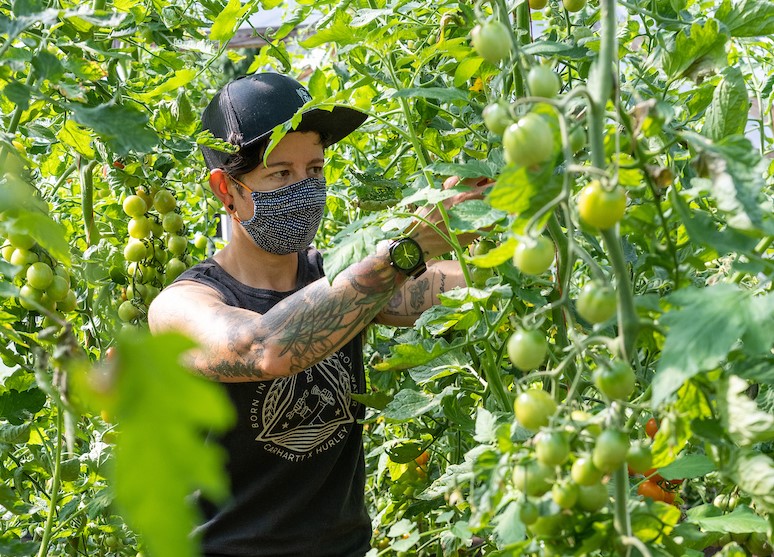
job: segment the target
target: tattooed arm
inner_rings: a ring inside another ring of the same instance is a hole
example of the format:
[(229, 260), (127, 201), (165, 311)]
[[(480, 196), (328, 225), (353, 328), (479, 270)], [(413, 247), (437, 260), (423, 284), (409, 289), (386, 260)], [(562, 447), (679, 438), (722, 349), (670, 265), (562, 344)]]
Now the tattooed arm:
[(190, 281), (182, 281), (167, 288), (155, 299), (149, 310), (149, 325), (154, 333), (166, 330), (174, 330), (189, 335), (201, 345), (191, 354), (190, 365), (205, 376), (224, 382), (267, 380), (295, 374), (322, 360), (353, 338), (369, 323), (391, 298), (403, 279), (393, 270), (384, 250), (353, 265), (338, 275), (332, 284), (324, 277), (285, 299), (263, 315), (226, 305), (212, 288)]
[(377, 323), (394, 326), (412, 326), (418, 317), (426, 310), (432, 306), (440, 303), (438, 295), (458, 287), (466, 286), (462, 271), (457, 261), (442, 261), (434, 260), (428, 262), (428, 270), (416, 279), (408, 280), (396, 292), (381, 312), (379, 312), (374, 321)]

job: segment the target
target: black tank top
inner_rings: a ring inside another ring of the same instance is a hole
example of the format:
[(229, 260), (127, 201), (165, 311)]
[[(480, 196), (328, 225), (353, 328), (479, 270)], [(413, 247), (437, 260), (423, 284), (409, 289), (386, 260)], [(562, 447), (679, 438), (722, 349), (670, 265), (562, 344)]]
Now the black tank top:
[[(216, 506), (206, 500), (198, 500), (206, 519), (194, 532), (201, 536), (203, 553), (212, 556), (362, 557), (370, 548), (371, 528), (364, 502), (365, 471), (360, 420), (364, 415), (364, 408), (349, 397), (350, 393), (363, 393), (365, 383), (361, 340), (359, 336), (323, 361), (293, 376), (269, 381), (223, 383), (236, 409), (237, 421), (234, 428), (218, 440), (228, 453), (227, 471), (231, 482), (231, 497), (224, 505)], [(188, 280), (207, 285), (219, 292), (225, 304), (264, 313), (293, 292), (278, 292), (248, 287), (227, 274), (214, 260), (208, 259), (183, 273), (177, 280)], [(322, 257), (315, 249), (300, 253), (296, 290), (323, 277)]]

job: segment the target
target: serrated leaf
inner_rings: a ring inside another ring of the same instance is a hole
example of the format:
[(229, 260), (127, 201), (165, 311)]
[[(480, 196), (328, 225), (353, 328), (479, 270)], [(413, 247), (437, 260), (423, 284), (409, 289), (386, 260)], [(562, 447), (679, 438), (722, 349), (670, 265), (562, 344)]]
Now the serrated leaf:
[(221, 11), (213, 22), (210, 32), (209, 38), (214, 41), (218, 41), (225, 42), (232, 38), (236, 30), (237, 26), (241, 21), (243, 17), (252, 7), (252, 2), (247, 2), (243, 7), (240, 0), (230, 0), (225, 8)]
[(15, 444), (21, 444), (26, 443), (29, 441), (32, 422), (27, 420), (26, 422), (18, 425), (8, 424), (0, 424), (0, 443)]
[(482, 57), (468, 57), (461, 61), (457, 67), (454, 74), (453, 85), (459, 88), (466, 84), (476, 73), (484, 61)]
[(23, 391), (19, 391), (14, 389), (10, 389), (0, 394), (0, 416), (11, 424), (20, 425), (29, 420), (44, 407), (47, 399), (45, 394), (38, 387)]
[(562, 59), (588, 59), (589, 55), (589, 50), (581, 46), (573, 46), (566, 44), (553, 41), (535, 41), (535, 42), (525, 45), (522, 48), (525, 53), (535, 56), (552, 57), (556, 57)]
[[(536, 171), (529, 170), (525, 167), (509, 165), (503, 171), (490, 191), (486, 199), (492, 207), (519, 216), (514, 224), (515, 233), (521, 233), (529, 219), (557, 197), (561, 193), (562, 181), (552, 174), (554, 169), (552, 165), (543, 165)], [(543, 216), (543, 221), (547, 220), (552, 213), (548, 212)]]
[(716, 471), (716, 466), (706, 455), (692, 454), (681, 457), (670, 464), (658, 470), (659, 474), (667, 480), (676, 479), (685, 479), (700, 478), (711, 472)]
[(85, 129), (72, 120), (67, 120), (59, 131), (56, 136), (59, 140), (73, 148), (79, 153), (90, 159), (94, 158), (95, 152), (91, 145), (92, 137), (90, 133)]
[(720, 532), (736, 534), (755, 533), (766, 533), (768, 526), (766, 519), (754, 513), (749, 507), (743, 506), (738, 506), (733, 512), (717, 516), (700, 517), (689, 519), (689, 521), (699, 526), (706, 531)]
[(774, 34), (774, 3), (769, 0), (743, 0), (732, 4), (731, 0), (725, 0), (715, 15), (719, 20), (725, 24), (733, 37), (761, 37)]
[(490, 300), (494, 296), (505, 298), (510, 298), (513, 293), (511, 287), (507, 285), (500, 285), (493, 288), (483, 289), (472, 287), (466, 287), (458, 288), (438, 295), (443, 305), (449, 307), (460, 307), (467, 304), (476, 303), (484, 303)]
[(725, 33), (721, 32), (719, 22), (711, 18), (705, 21), (695, 21), (689, 29), (683, 29), (672, 36), (662, 53), (662, 66), (665, 73), (670, 76), (681, 75), (692, 66), (698, 63), (702, 59), (712, 60), (725, 56), (724, 47), (728, 37)]
[(158, 137), (148, 126), (148, 116), (136, 108), (126, 105), (117, 105), (114, 100), (95, 107), (88, 107), (77, 105), (70, 105), (74, 118), (77, 122), (94, 130), (112, 151), (119, 155), (125, 155), (132, 151), (143, 153), (150, 151), (158, 142)]
[(726, 431), (733, 441), (742, 446), (749, 446), (758, 443), (774, 440), (774, 416), (761, 410), (755, 401), (749, 398), (746, 393), (750, 385), (741, 378), (732, 375), (722, 380), (718, 386), (718, 405), (721, 421)]
[(183, 69), (173, 73), (171, 77), (151, 90), (138, 95), (143, 101), (147, 102), (159, 97), (165, 93), (172, 91), (176, 91), (178, 88), (183, 87), (190, 83), (196, 75), (197, 71), (193, 69)]
[(728, 353), (741, 336), (748, 325), (748, 313), (745, 309), (751, 294), (731, 285), (717, 285), (702, 289), (685, 289), (677, 292), (668, 298), (676, 307), (662, 316), (662, 323), (669, 329), (654, 379), (652, 404), (655, 408), (676, 392), (684, 382), (701, 372), (714, 369), (725, 359)]
[(392, 399), (390, 395), (380, 392), (367, 394), (352, 393), (349, 395), (352, 399), (370, 408), (373, 408), (379, 410), (383, 410)]
[(383, 415), (387, 421), (396, 422), (404, 422), (416, 418), (429, 412), (433, 411), (439, 407), (444, 397), (454, 392), (456, 388), (448, 385), (441, 393), (431, 395), (411, 389), (404, 389), (398, 392), (393, 399), (384, 409)]
[(774, 512), (774, 461), (767, 455), (744, 448), (738, 448), (731, 452), (728, 463), (724, 469), (730, 480), (737, 484), (740, 489), (750, 495), (760, 511), (769, 512)]
[(722, 73), (723, 78), (715, 89), (711, 103), (707, 109), (702, 133), (709, 138), (716, 141), (733, 134), (743, 134), (747, 123), (750, 105), (748, 97), (748, 93), (741, 70), (733, 66), (725, 69)]
[(499, 169), (484, 161), (472, 160), (462, 164), (437, 162), (427, 166), (426, 169), (434, 174), (442, 176), (457, 176), (462, 179), (469, 178), (477, 178), (482, 177), (495, 178)]
[(121, 427), (121, 435), (116, 447), (113, 483), (116, 501), (128, 523), (141, 534), (152, 554), (191, 557), (195, 554), (195, 542), (190, 533), (197, 522), (197, 510), (188, 498), (190, 494), (199, 489), (207, 499), (217, 502), (224, 499), (229, 490), (224, 473), (225, 456), (220, 445), (204, 442), (205, 431), (222, 432), (233, 422), (234, 410), (221, 386), (196, 375), (181, 365), (181, 354), (194, 346), (192, 342), (177, 334), (150, 335), (137, 333), (118, 337), (114, 373), (116, 377), (116, 400), (111, 409)]
[(310, 37), (298, 43), (304, 48), (311, 49), (322, 45), (331, 42), (341, 46), (359, 43), (361, 40), (360, 32), (351, 27), (349, 18), (342, 10), (336, 12), (333, 22), (330, 26), (319, 31)]
[(507, 213), (494, 209), (483, 200), (475, 199), (464, 201), (454, 206), (448, 210), (450, 225), (453, 230), (458, 233), (465, 232), (473, 232), (487, 228), (502, 220), (507, 217)]
[(352, 224), (337, 235), (333, 246), (325, 251), (325, 271), (327, 279), (332, 282), (338, 274), (356, 262), (361, 260), (368, 255), (373, 252), (375, 244), (387, 237), (386, 233), (376, 226), (366, 226), (362, 220)]

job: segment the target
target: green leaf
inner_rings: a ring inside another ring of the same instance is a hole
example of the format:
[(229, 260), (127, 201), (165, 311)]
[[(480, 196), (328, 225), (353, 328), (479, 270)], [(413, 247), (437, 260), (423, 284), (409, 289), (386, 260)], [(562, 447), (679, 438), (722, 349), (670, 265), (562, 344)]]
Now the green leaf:
[(706, 531), (722, 532), (735, 534), (756, 533), (766, 533), (768, 525), (766, 519), (756, 514), (748, 507), (740, 505), (733, 512), (717, 516), (689, 518), (689, 521), (696, 524)]
[(229, 0), (228, 4), (219, 14), (213, 22), (210, 32), (209, 38), (214, 41), (226, 42), (232, 38), (236, 30), (244, 15), (253, 7), (251, 2), (247, 2), (243, 7), (240, 0)]
[(387, 421), (396, 422), (404, 422), (418, 417), (434, 410), (440, 406), (443, 398), (456, 390), (456, 387), (448, 386), (442, 392), (434, 396), (411, 389), (404, 389), (398, 392), (393, 399), (384, 409), (383, 414)]
[(706, 455), (690, 454), (680, 458), (668, 465), (658, 470), (659, 474), (667, 480), (676, 479), (687, 479), (700, 478), (711, 472), (717, 470), (714, 464)]
[(26, 422), (18, 425), (8, 424), (0, 424), (0, 443), (13, 444), (23, 444), (28, 442), (30, 438), (30, 432), (32, 425), (32, 421), (26, 421)]
[(469, 178), (477, 178), (482, 177), (495, 178), (499, 169), (485, 161), (472, 160), (462, 164), (448, 163), (439, 162), (428, 165), (426, 169), (434, 174), (442, 176), (457, 176), (462, 179)]
[(511, 297), (513, 294), (511, 287), (507, 285), (501, 285), (493, 288), (481, 289), (470, 287), (457, 288), (438, 295), (443, 305), (449, 307), (461, 307), (467, 304), (476, 303), (485, 303), (495, 296), (506, 299)]
[(725, 33), (721, 32), (719, 22), (710, 18), (704, 22), (698, 21), (694, 22), (689, 29), (684, 29), (674, 34), (667, 43), (662, 52), (661, 61), (664, 72), (669, 76), (681, 75), (685, 72), (702, 63), (721, 63), (725, 61), (725, 52), (724, 47), (728, 37)]
[(140, 99), (146, 102), (148, 102), (162, 95), (167, 92), (172, 91), (185, 86), (193, 80), (197, 73), (195, 69), (190, 68), (174, 72), (171, 77), (151, 90), (143, 93), (139, 95)]
[(28, 421), (44, 407), (47, 399), (45, 394), (39, 388), (33, 388), (28, 390), (22, 391), (11, 389), (0, 394), (0, 417), (15, 425), (20, 425)]
[(663, 315), (661, 323), (669, 329), (654, 379), (652, 404), (655, 408), (676, 392), (683, 383), (701, 372), (714, 369), (722, 362), (748, 326), (748, 313), (745, 309), (751, 298), (750, 293), (728, 284), (699, 289), (684, 289), (673, 294), (667, 299), (677, 307)]
[(158, 136), (147, 126), (148, 116), (136, 108), (126, 105), (117, 105), (114, 100), (95, 107), (75, 105), (70, 106), (73, 113), (73, 118), (79, 123), (93, 129), (105, 142), (109, 149), (120, 155), (125, 155), (132, 151), (143, 153), (151, 150), (158, 142)]
[(468, 259), (469, 262), (478, 267), (489, 268), (496, 267), (503, 263), (512, 259), (515, 249), (519, 242), (515, 237), (510, 237), (502, 243), (485, 254), (473, 256)]
[(533, 56), (552, 57), (569, 60), (583, 60), (589, 58), (589, 50), (580, 46), (573, 46), (553, 41), (544, 41), (533, 42), (522, 47), (523, 52)]
[(23, 501), (11, 487), (4, 483), (0, 483), (0, 508), (4, 508), (9, 512), (18, 515), (28, 514), (30, 506)]
[(379, 410), (383, 410), (392, 399), (391, 395), (381, 392), (378, 392), (370, 394), (365, 394), (351, 393), (350, 397), (354, 400), (370, 408), (373, 408)]
[(393, 371), (409, 369), (415, 366), (425, 364), (438, 357), (450, 349), (448, 342), (442, 339), (435, 341), (425, 339), (420, 342), (409, 344), (399, 344), (391, 347), (391, 353), (386, 359), (381, 362), (374, 364), (373, 368), (378, 371)]
[(90, 159), (94, 158), (95, 152), (91, 145), (92, 137), (90, 133), (85, 129), (72, 120), (67, 120), (64, 125), (59, 131), (56, 136), (62, 142), (72, 147), (79, 153)]
[(718, 386), (718, 405), (721, 421), (727, 433), (733, 441), (742, 446), (749, 446), (758, 443), (774, 440), (774, 416), (761, 410), (755, 401), (749, 398), (746, 393), (750, 385), (741, 378), (732, 375), (722, 380)]
[(740, 489), (751, 496), (759, 510), (770, 513), (774, 512), (774, 461), (767, 455), (744, 448), (739, 448), (729, 452), (729, 460), (724, 469), (730, 480), (737, 484)]
[(743, 134), (747, 123), (750, 104), (748, 98), (748, 93), (741, 70), (733, 65), (722, 72), (723, 77), (714, 92), (712, 101), (707, 110), (702, 134), (715, 141), (734, 134)]
[(351, 265), (361, 260), (373, 252), (377, 243), (387, 237), (387, 233), (377, 226), (367, 226), (365, 220), (358, 220), (343, 230), (335, 237), (333, 246), (325, 251), (325, 271), (327, 279), (332, 283), (336, 276)]
[[(560, 179), (553, 174), (554, 167), (547, 163), (535, 171), (529, 170), (525, 167), (510, 165), (505, 168), (486, 198), (492, 207), (517, 215), (517, 220), (514, 226), (514, 231), (518, 233), (522, 232), (528, 220), (539, 211), (541, 211), (561, 193), (562, 184)], [(547, 220), (551, 213), (547, 211), (542, 220)]]
[(460, 88), (464, 85), (473, 77), (480, 67), (483, 62), (483, 58), (479, 57), (468, 57), (460, 62), (455, 71), (453, 82), (454, 87)]
[(491, 226), (507, 217), (507, 214), (492, 208), (485, 201), (474, 199), (464, 201), (454, 206), (448, 211), (452, 230), (458, 233), (469, 232), (473, 232), (484, 229)]
[(774, 33), (774, 4), (769, 0), (743, 0), (732, 4), (731, 0), (724, 0), (716, 15), (719, 20), (726, 25), (733, 37), (763, 37)]
[(121, 434), (116, 449), (113, 483), (116, 501), (128, 523), (142, 534), (150, 553), (158, 555), (175, 555), (191, 557), (195, 554), (195, 542), (190, 533), (197, 522), (197, 510), (190, 501), (188, 496), (196, 490), (201, 490), (203, 496), (215, 502), (222, 501), (229, 491), (223, 468), (226, 461), (220, 445), (205, 442), (205, 432), (221, 433), (233, 422), (234, 411), (221, 386), (196, 375), (181, 365), (181, 354), (193, 347), (193, 343), (180, 335), (170, 334), (151, 336), (145, 333), (119, 336), (114, 366), (116, 402), (109, 409), (121, 425)]
[(333, 22), (330, 26), (319, 31), (310, 37), (304, 40), (299, 42), (300, 46), (308, 49), (312, 49), (327, 43), (331, 42), (340, 46), (344, 46), (361, 42), (362, 37), (360, 32), (350, 26), (350, 20), (343, 10), (338, 10), (335, 14)]

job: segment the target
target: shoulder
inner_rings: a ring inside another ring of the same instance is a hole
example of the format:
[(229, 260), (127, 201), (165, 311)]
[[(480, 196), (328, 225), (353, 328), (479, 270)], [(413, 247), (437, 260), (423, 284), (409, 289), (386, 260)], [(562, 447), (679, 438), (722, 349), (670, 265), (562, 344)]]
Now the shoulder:
[(152, 331), (173, 327), (177, 323), (191, 319), (191, 313), (202, 313), (204, 309), (225, 304), (222, 295), (210, 286), (201, 282), (190, 280), (177, 280), (162, 290), (153, 301), (148, 309), (148, 322)]

